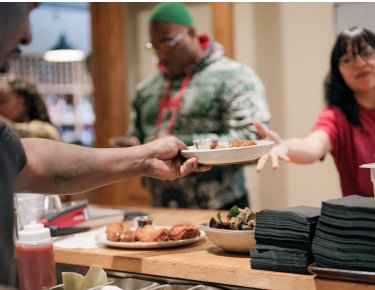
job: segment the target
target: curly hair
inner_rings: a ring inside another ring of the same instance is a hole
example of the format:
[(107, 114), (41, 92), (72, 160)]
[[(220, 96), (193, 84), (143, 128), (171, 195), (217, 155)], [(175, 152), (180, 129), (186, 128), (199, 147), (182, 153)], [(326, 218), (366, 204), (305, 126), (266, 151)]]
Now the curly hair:
[(40, 93), (37, 90), (36, 86), (25, 80), (17, 78), (17, 79), (11, 80), (7, 82), (12, 91), (24, 99), (25, 111), (28, 116), (29, 120), (38, 120), (50, 123), (52, 124), (45, 104)]
[(361, 42), (364, 41), (373, 48), (375, 48), (375, 34), (365, 28), (353, 27), (340, 33), (337, 38), (331, 55), (330, 70), (325, 80), (324, 86), (325, 94), (325, 101), (328, 106), (335, 106), (341, 109), (351, 124), (358, 126), (360, 125), (359, 112), (359, 107), (354, 97), (354, 93), (345, 82), (339, 70), (339, 63), (342, 56), (347, 53), (347, 46), (349, 44), (358, 51), (362, 51)]

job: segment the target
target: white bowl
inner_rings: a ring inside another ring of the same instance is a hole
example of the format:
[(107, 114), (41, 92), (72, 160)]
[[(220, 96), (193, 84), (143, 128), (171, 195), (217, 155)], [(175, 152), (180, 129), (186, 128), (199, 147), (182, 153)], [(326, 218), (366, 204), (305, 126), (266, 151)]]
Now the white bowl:
[(199, 226), (203, 230), (210, 241), (219, 247), (225, 249), (223, 250), (234, 252), (249, 253), (249, 249), (256, 246), (256, 242), (254, 236), (254, 230), (230, 230), (213, 228), (209, 227), (208, 223), (204, 223)]

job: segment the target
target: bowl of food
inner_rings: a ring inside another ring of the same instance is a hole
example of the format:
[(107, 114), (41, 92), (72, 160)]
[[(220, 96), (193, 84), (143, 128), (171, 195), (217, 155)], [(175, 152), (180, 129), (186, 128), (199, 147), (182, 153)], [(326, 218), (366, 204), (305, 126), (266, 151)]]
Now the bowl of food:
[(209, 223), (204, 223), (200, 225), (201, 230), (203, 230), (210, 241), (219, 247), (227, 251), (243, 253), (248, 253), (250, 248), (255, 247), (256, 243), (254, 236), (255, 228), (255, 213), (248, 208), (241, 209), (236, 206), (234, 206), (229, 212), (226, 218), (223, 218), (220, 211), (217, 216), (212, 218)]

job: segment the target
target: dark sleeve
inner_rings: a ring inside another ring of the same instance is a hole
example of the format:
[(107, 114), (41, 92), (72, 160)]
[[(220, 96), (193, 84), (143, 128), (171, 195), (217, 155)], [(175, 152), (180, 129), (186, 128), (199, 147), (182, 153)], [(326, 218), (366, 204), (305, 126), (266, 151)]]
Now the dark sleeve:
[(13, 194), (15, 186), (15, 182), (18, 174), (26, 164), (26, 156), (20, 140), (10, 128), (0, 121), (0, 222), (0, 248), (2, 252), (0, 256), (0, 285), (5, 285), (14, 286), (16, 269), (13, 257), (14, 257), (13, 240)]
[(26, 163), (26, 155), (20, 140), (12, 130), (2, 122), (0, 122), (0, 172), (8, 172), (8, 177), (14, 177), (22, 170)]

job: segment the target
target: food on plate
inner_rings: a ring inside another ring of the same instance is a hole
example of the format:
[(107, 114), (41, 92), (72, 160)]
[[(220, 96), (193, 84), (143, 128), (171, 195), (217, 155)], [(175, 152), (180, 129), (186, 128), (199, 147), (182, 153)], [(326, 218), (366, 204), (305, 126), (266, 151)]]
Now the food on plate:
[(217, 149), (232, 148), (239, 147), (252, 146), (257, 145), (257, 142), (253, 140), (235, 140), (233, 141), (229, 141), (228, 143), (228, 147), (227, 147), (222, 144), (218, 144), (211, 148), (213, 149)]
[(194, 238), (200, 235), (200, 232), (198, 228), (191, 224), (185, 223), (184, 224), (180, 223), (182, 224), (177, 224), (173, 226), (170, 230), (169, 234), (169, 238), (172, 240), (183, 240), (187, 239)]
[(116, 242), (134, 242), (135, 240), (135, 232), (133, 231), (128, 227), (124, 227), (124, 226), (121, 222), (117, 222), (109, 225), (106, 230), (107, 238), (109, 241)]
[(233, 206), (229, 211), (228, 216), (227, 214), (226, 220), (223, 219), (221, 211), (217, 214), (217, 218), (214, 217), (210, 220), (209, 225), (212, 228), (224, 229), (235, 230), (254, 230), (256, 225), (255, 218), (255, 213), (247, 207), (243, 209), (236, 207), (238, 206)]
[(146, 225), (143, 227), (138, 227), (135, 232), (136, 240), (142, 242), (160, 242), (168, 240), (169, 234), (169, 230), (165, 228), (156, 228), (151, 225)]
[(211, 149), (221, 149), (228, 148), (223, 145), (219, 144), (218, 144), (216, 145)]
[(143, 227), (138, 227), (134, 230), (131, 228), (124, 226), (124, 224), (120, 222), (116, 223), (113, 223), (107, 226), (106, 231), (107, 236), (107, 240), (114, 242), (161, 242), (173, 240), (173, 241), (180, 240), (184, 240), (194, 238), (200, 236), (199, 228), (191, 224), (187, 223), (182, 223), (176, 224), (170, 228), (164, 227), (155, 227), (152, 225), (146, 225)]
[(253, 140), (236, 140), (234, 141), (230, 141), (228, 145), (229, 148), (238, 147), (252, 146), (257, 145), (257, 142)]

